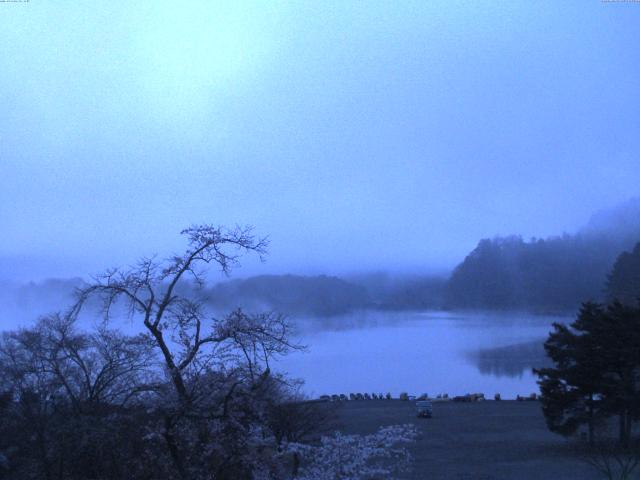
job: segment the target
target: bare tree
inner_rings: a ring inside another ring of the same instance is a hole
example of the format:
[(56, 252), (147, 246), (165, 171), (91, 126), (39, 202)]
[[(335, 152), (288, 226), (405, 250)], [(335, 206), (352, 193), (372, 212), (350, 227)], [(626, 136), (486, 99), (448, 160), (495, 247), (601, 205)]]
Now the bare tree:
[(129, 316), (143, 326), (157, 351), (171, 388), (157, 391), (156, 409), (161, 419), (158, 425), (177, 475), (183, 479), (210, 478), (212, 472), (218, 478), (246, 475), (251, 463), (247, 455), (262, 423), (275, 384), (284, 380), (271, 372), (271, 358), (301, 347), (290, 342), (289, 327), (283, 316), (272, 313), (249, 315), (238, 309), (221, 318), (216, 318), (208, 312), (205, 304), (190, 289), (181, 289), (178, 285), (190, 279), (201, 289), (205, 284), (207, 267), (216, 266), (226, 275), (238, 264), (240, 254), (251, 252), (263, 257), (266, 251), (267, 241), (252, 234), (251, 228), (228, 229), (205, 225), (192, 227), (181, 232), (187, 237), (188, 247), (185, 252), (162, 261), (145, 257), (132, 268), (110, 270), (78, 292), (78, 299), (69, 316), (75, 318), (85, 303), (93, 298), (100, 298), (105, 324), (113, 317), (116, 303), (124, 305)]

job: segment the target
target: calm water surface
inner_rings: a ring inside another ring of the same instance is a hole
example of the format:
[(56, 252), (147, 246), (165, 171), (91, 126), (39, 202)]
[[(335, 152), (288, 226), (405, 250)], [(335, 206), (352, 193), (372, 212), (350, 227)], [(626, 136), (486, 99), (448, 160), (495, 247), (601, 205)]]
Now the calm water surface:
[(325, 394), (359, 392), (391, 392), (394, 396), (401, 392), (456, 395), (480, 391), (491, 396), (498, 391), (505, 398), (537, 392), (536, 378), (531, 372), (531, 367), (545, 364), (545, 357), (541, 346), (553, 322), (566, 322), (571, 319), (564, 317), (536, 316), (515, 313), (463, 314), (436, 312), (400, 313), (363, 312), (333, 319), (307, 319), (298, 321), (299, 328), (298, 337), (308, 348), (306, 352), (292, 354), (279, 361), (279, 368), (294, 377), (305, 379), (304, 391), (311, 396)]

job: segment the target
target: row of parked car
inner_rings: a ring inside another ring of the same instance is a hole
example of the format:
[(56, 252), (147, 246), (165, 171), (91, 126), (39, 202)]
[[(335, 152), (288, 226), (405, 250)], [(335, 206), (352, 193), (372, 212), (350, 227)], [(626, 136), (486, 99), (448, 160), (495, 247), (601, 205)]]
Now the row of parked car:
[[(451, 400), (455, 402), (471, 402), (484, 401), (486, 396), (482, 393), (476, 393), (457, 396), (449, 398), (448, 394), (438, 394), (435, 398), (431, 398), (425, 393), (419, 396), (411, 395), (405, 392), (401, 392), (398, 398), (399, 400), (410, 401), (422, 401), (426, 400), (445, 401)], [(324, 395), (320, 396), (320, 401), (335, 401), (333, 402), (352, 400), (350, 401), (361, 400), (389, 400), (394, 399), (390, 393), (382, 394), (370, 393), (350, 393), (349, 395), (343, 394)], [(537, 394), (533, 393), (528, 396), (517, 396), (516, 400), (521, 401), (534, 401), (538, 399)], [(502, 399), (500, 393), (494, 394), (494, 400), (499, 401)]]
[(328, 401), (367, 400), (373, 400), (382, 399), (391, 400), (392, 398), (390, 393), (385, 394), (379, 393), (380, 394), (372, 393), (373, 394), (365, 393), (350, 393), (348, 398), (346, 394), (342, 394), (324, 395), (320, 396), (320, 401)]
[(516, 400), (519, 401), (534, 401), (538, 400), (538, 396), (536, 393), (532, 393), (528, 396), (523, 396), (517, 395)]
[[(342, 401), (353, 400), (351, 401), (360, 400), (392, 400), (393, 396), (389, 393), (384, 394), (380, 393), (379, 394), (373, 393), (372, 394), (366, 393), (350, 393), (349, 396), (342, 394), (324, 395), (320, 396), (320, 401)], [(429, 399), (429, 395), (425, 393), (419, 396), (411, 395), (405, 392), (401, 392), (398, 399), (407, 401), (424, 400)], [(448, 394), (444, 394), (444, 399), (448, 398)], [(442, 395), (438, 395), (438, 398), (442, 398)]]
[(469, 402), (484, 401), (485, 397), (483, 393), (476, 393), (472, 394), (468, 394), (461, 396), (455, 396), (451, 399), (455, 402)]
[[(455, 396), (452, 400), (456, 402), (469, 402), (482, 401), (486, 399), (483, 393), (475, 393), (473, 394), (467, 394), (463, 396)], [(534, 401), (538, 400), (538, 396), (536, 393), (532, 393), (528, 396), (517, 395), (516, 400), (519, 401)], [(497, 392), (494, 396), (494, 400), (498, 401), (502, 400), (501, 395)]]

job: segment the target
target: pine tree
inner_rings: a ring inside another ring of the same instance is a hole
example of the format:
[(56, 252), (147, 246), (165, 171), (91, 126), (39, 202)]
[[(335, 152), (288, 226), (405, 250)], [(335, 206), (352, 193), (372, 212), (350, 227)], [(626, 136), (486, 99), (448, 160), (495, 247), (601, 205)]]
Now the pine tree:
[(567, 436), (573, 434), (582, 425), (588, 425), (590, 444), (594, 439), (594, 431), (597, 421), (603, 417), (602, 402), (599, 394), (602, 383), (602, 367), (596, 343), (588, 332), (595, 330), (604, 313), (603, 307), (595, 303), (584, 303), (575, 322), (569, 326), (555, 323), (545, 346), (547, 354), (555, 364), (555, 368), (545, 368), (534, 371), (540, 378), (541, 399), (543, 411), (548, 426), (551, 431)]
[(632, 422), (640, 417), (640, 309), (629, 306), (615, 300), (607, 309), (602, 328), (596, 332), (600, 346), (600, 353), (604, 370), (601, 391), (604, 407), (609, 413), (619, 416), (619, 440), (622, 445), (627, 446), (630, 442)]
[(619, 439), (622, 446), (629, 445), (633, 421), (640, 419), (640, 309), (614, 302), (606, 308), (597, 303), (584, 303), (575, 321), (570, 326), (554, 324), (554, 328), (545, 344), (545, 349), (556, 367), (537, 370), (539, 381), (543, 411), (550, 430), (563, 435), (571, 435), (583, 424), (588, 425), (590, 443), (594, 441), (594, 431), (599, 420), (614, 416), (619, 417)]

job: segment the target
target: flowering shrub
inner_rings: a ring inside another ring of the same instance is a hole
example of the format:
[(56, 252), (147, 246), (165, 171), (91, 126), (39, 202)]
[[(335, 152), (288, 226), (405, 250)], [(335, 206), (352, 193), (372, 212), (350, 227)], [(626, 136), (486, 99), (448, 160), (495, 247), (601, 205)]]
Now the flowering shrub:
[(414, 442), (417, 433), (414, 425), (395, 425), (381, 428), (374, 434), (364, 436), (360, 435), (344, 435), (338, 432), (330, 436), (322, 437), (319, 445), (293, 444), (288, 445), (288, 451), (300, 456), (302, 461), (299, 470), (294, 478), (301, 480), (356, 480), (378, 478), (388, 479), (399, 473), (409, 469), (412, 458), (405, 445)]

